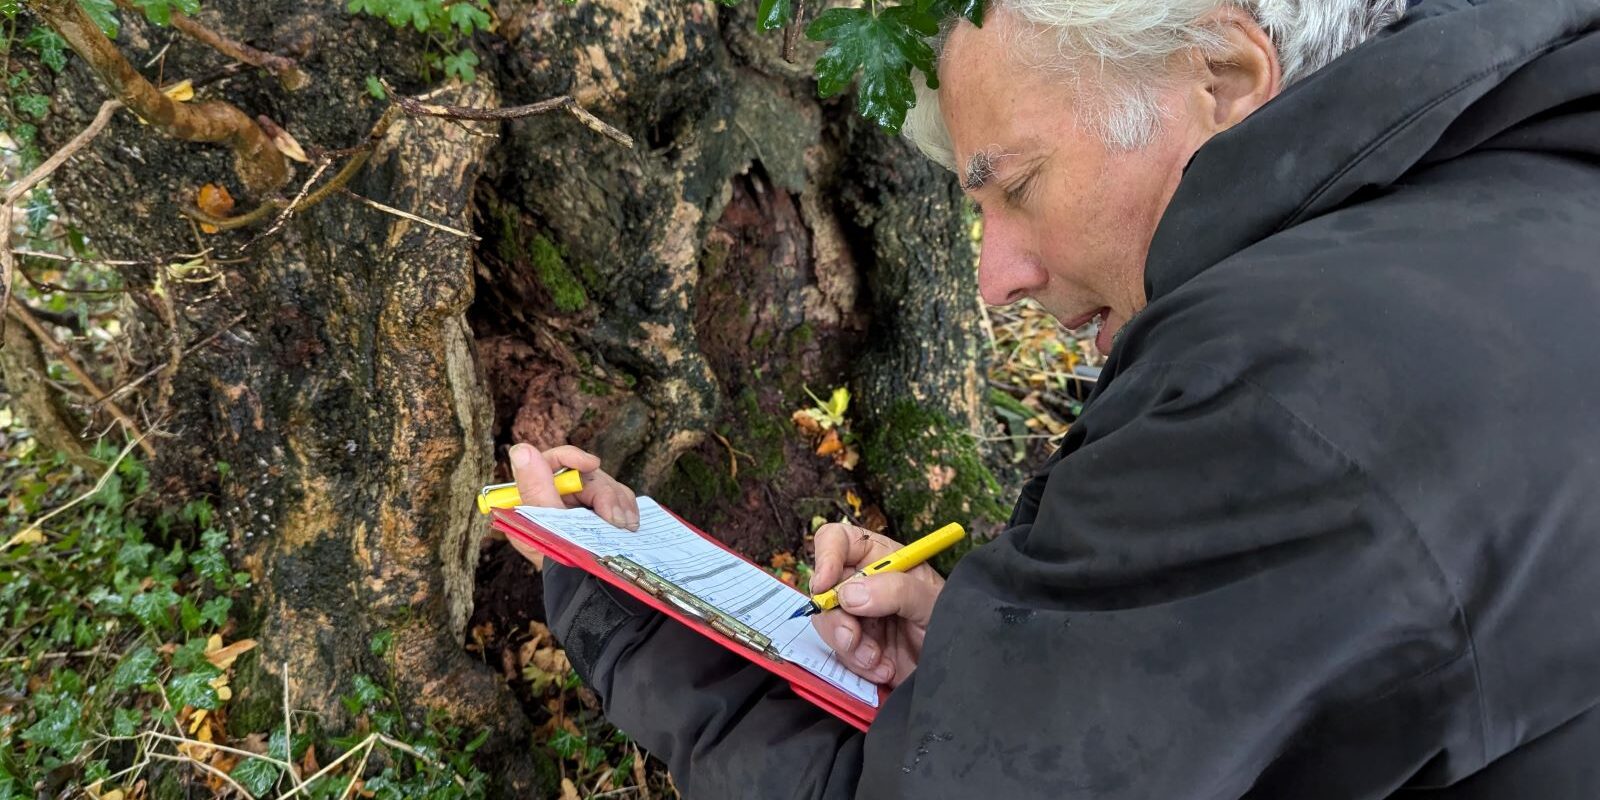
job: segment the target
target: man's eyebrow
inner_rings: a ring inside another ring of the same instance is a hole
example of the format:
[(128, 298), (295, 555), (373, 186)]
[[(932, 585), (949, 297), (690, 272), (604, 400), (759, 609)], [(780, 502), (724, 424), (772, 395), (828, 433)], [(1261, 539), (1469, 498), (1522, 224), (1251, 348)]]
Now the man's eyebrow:
[(997, 146), (974, 152), (968, 159), (965, 174), (960, 184), (960, 188), (969, 192), (977, 190), (986, 184), (996, 173), (996, 161), (1006, 156)]

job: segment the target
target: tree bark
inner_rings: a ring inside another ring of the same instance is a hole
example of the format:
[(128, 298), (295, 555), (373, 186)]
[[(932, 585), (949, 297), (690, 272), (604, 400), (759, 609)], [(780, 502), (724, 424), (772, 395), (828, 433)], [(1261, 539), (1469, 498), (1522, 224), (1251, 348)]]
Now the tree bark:
[[(753, 7), (604, 0), (567, 4), (508, 0), (495, 6), (499, 29), (474, 41), (483, 59), (476, 83), (444, 87), (431, 102), (484, 107), (527, 104), (564, 94), (636, 139), (628, 151), (561, 114), (488, 124), (411, 117), (394, 124), (348, 188), (359, 195), (482, 238), (477, 242), (335, 195), (257, 239), (268, 224), (201, 238), (178, 214), (203, 183), (238, 184), (225, 151), (170, 139), (124, 115), (55, 180), (56, 196), (108, 257), (150, 259), (210, 246), (243, 262), (212, 264), (219, 279), (205, 285), (166, 284), (179, 313), (164, 313), (154, 266), (123, 267), (137, 310), (129, 322), (137, 375), (161, 365), (178, 342), (215, 338), (165, 371), (171, 403), (152, 409), (162, 431), (154, 473), (173, 498), (210, 495), (230, 525), (236, 562), (249, 571), (259, 659), (245, 661), (230, 719), (241, 731), (270, 728), (287, 668), (292, 703), (336, 730), (347, 722), (338, 700), (357, 671), (392, 678), (413, 715), (440, 708), (467, 725), (494, 727), (505, 794), (537, 791), (512, 757), (528, 727), (502, 680), (462, 650), (483, 523), (472, 508), (476, 487), (506, 473), (495, 457), (512, 441), (573, 442), (599, 452), (610, 470), (756, 556), (800, 547), (813, 515), (837, 518), (847, 489), (882, 501), (892, 534), (913, 535), (935, 521), (998, 519), (978, 438), (987, 420), (978, 381), (981, 347), (970, 250), (952, 177), (854, 116), (852, 102), (818, 103), (807, 71), (781, 59), (782, 37), (754, 34)], [(205, 91), (253, 116), (264, 113), (316, 153), (360, 144), (385, 106), (364, 93), (369, 73), (415, 95), (432, 88), (418, 79), (424, 40), (374, 19), (345, 15), (342, 2), (210, 0), (198, 21), (238, 42), (295, 59), (312, 81), (294, 94), (261, 75), (237, 75)], [(788, 415), (841, 383), (857, 392), (850, 424), (866, 459), (851, 473), (814, 454)], [(226, 60), (195, 43), (126, 16), (117, 45), (137, 65), (165, 47), (163, 81), (213, 73)], [(77, 59), (58, 79), (46, 143), (72, 135), (107, 93)], [(391, 653), (377, 658), (366, 644), (379, 631), (393, 632)], [(287, 200), (312, 173), (302, 164), (283, 191)]]

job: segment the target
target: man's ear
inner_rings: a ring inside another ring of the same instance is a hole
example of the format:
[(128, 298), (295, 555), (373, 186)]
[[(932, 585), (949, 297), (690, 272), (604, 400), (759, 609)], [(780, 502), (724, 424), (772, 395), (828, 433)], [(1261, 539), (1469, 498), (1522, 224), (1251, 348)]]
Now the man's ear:
[(1207, 113), (1202, 123), (1210, 125), (1214, 134), (1227, 129), (1241, 121), (1278, 94), (1281, 83), (1281, 69), (1276, 49), (1267, 33), (1250, 14), (1234, 6), (1226, 5), (1208, 15), (1208, 21), (1221, 39), (1222, 47), (1206, 56), (1202, 78), (1206, 95), (1203, 100)]

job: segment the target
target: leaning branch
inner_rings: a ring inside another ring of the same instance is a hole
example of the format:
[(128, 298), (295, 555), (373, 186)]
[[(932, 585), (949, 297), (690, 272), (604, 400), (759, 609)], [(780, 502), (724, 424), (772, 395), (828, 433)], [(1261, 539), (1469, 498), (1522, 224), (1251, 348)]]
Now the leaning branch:
[[(17, 201), (96, 137), (106, 126), (114, 113), (124, 104), (118, 100), (108, 100), (103, 103), (91, 123), (26, 176), (9, 188), (0, 202), (0, 310), (9, 306), (15, 258), (10, 243), (14, 205)], [(0, 313), (0, 330), (3, 330), (4, 318)]]
[(281, 187), (288, 180), (289, 172), (284, 158), (256, 122), (234, 105), (224, 102), (180, 103), (165, 95), (142, 75), (88, 17), (75, 0), (33, 0), (31, 7), (91, 68), (117, 99), (154, 127), (180, 140), (226, 144), (235, 152), (235, 170), (247, 188), (258, 193), (265, 193)]
[(147, 455), (152, 458), (156, 455), (153, 447), (148, 443), (133, 419), (114, 402), (109, 401), (106, 394), (88, 373), (39, 323), (19, 300), (13, 299), (5, 310), (18, 319), (41, 344), (52, 352), (78, 380), (84, 389), (98, 402), (102, 402), (110, 413), (121, 423), (129, 437), (136, 440)]
[[(212, 30), (183, 14), (173, 14), (170, 20), (172, 27), (234, 60), (264, 69), (275, 75), (286, 90), (293, 91), (303, 88), (310, 83), (309, 76), (299, 69), (296, 60), (257, 49)], [(128, 12), (142, 15), (143, 11), (130, 0), (116, 0), (118, 6)]]

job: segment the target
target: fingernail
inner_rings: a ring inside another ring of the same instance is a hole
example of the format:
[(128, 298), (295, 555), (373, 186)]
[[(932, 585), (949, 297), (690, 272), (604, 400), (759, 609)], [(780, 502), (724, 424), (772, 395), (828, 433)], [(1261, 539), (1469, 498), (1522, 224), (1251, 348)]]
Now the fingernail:
[(836, 636), (839, 652), (848, 652), (853, 646), (855, 642), (855, 632), (848, 628), (840, 628)]
[(527, 467), (532, 461), (533, 455), (533, 449), (530, 445), (524, 444), (519, 444), (512, 447), (510, 453), (510, 460), (515, 467)]
[(628, 517), (629, 527), (636, 531), (640, 523), (640, 519), (638, 513), (635, 511), (628, 511)]
[(842, 603), (847, 606), (859, 606), (865, 604), (868, 600), (868, 593), (865, 587), (857, 583), (848, 583), (840, 589), (839, 596)]
[(869, 641), (863, 643), (857, 654), (858, 661), (863, 668), (871, 667), (875, 663), (878, 653), (876, 645)]
[(882, 684), (887, 683), (894, 677), (894, 667), (886, 663), (880, 665), (874, 670), (872, 680), (876, 683)]

